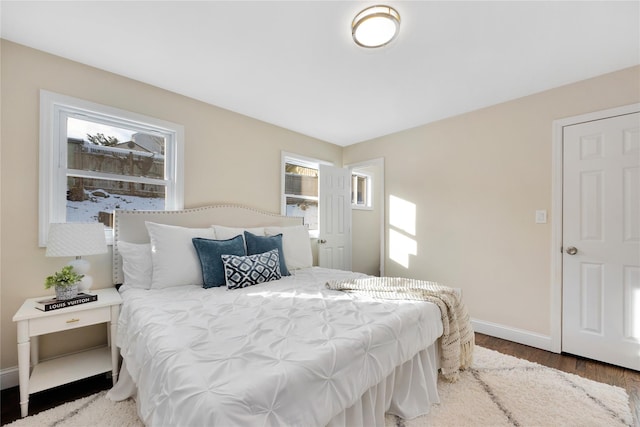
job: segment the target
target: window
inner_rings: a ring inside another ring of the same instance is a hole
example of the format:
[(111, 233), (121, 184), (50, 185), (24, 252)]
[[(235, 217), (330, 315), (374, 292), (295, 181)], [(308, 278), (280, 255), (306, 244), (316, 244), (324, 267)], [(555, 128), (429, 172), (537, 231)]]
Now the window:
[(284, 168), (284, 210), (283, 214), (287, 216), (296, 216), (304, 218), (304, 223), (310, 231), (318, 231), (318, 176), (319, 178), (318, 164), (302, 160), (289, 157), (285, 157)]
[(354, 208), (371, 209), (372, 205), (371, 188), (371, 176), (367, 174), (359, 172), (352, 172), (351, 199), (353, 209)]
[(308, 158), (287, 153), (283, 153), (282, 158), (282, 168), (283, 172), (282, 183), (282, 214), (288, 216), (304, 217), (304, 223), (309, 229), (311, 236), (317, 237), (319, 229), (318, 211), (319, 191), (319, 164), (329, 164), (329, 163), (315, 159)]
[(139, 209), (168, 210), (181, 209), (183, 205), (183, 128), (179, 125), (117, 109), (41, 90), (40, 183), (40, 214), (39, 243), (45, 247), (49, 224), (53, 222), (100, 222), (104, 224), (107, 241), (111, 241), (112, 214), (115, 209), (135, 210)]

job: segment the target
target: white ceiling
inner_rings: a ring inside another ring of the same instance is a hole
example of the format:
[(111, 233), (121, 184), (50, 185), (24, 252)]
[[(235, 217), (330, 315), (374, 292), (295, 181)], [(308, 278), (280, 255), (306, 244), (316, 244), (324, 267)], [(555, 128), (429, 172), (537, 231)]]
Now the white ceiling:
[(3, 38), (147, 83), (339, 145), (352, 144), (630, 66), (640, 63), (640, 2), (590, 2), (388, 1), (401, 15), (400, 35), (392, 44), (377, 50), (359, 48), (351, 39), (350, 26), (353, 17), (365, 7), (382, 1), (174, 1), (141, 1), (65, 2), (1, 1), (1, 34)]

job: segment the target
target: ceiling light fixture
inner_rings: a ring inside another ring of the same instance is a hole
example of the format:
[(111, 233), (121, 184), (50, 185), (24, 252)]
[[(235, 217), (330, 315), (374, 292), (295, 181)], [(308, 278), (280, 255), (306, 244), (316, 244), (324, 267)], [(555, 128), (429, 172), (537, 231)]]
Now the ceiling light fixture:
[(377, 5), (366, 8), (356, 15), (352, 23), (352, 36), (356, 44), (363, 47), (370, 48), (381, 47), (391, 42), (397, 35), (399, 31), (400, 21), (400, 15), (395, 9), (389, 6), (381, 5)]

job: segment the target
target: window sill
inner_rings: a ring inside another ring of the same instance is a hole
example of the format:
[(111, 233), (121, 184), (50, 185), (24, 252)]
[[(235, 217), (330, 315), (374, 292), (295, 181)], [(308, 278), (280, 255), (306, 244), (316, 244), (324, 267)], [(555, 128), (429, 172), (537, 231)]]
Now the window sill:
[(373, 207), (363, 206), (355, 205), (351, 205), (353, 211), (354, 210), (372, 211), (374, 210)]

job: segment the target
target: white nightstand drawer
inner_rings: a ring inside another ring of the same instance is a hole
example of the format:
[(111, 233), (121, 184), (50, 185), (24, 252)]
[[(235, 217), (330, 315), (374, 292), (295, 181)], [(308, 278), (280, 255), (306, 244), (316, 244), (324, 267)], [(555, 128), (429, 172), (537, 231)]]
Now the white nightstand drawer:
[(100, 323), (109, 322), (111, 319), (111, 309), (108, 307), (101, 307), (68, 313), (63, 313), (40, 318), (31, 319), (29, 323), (29, 335), (34, 336), (77, 328)]

